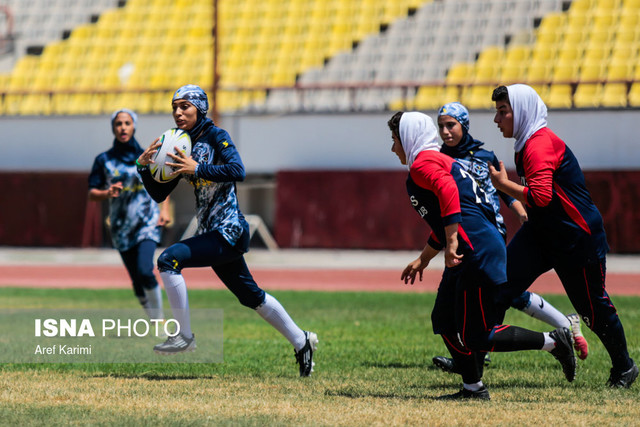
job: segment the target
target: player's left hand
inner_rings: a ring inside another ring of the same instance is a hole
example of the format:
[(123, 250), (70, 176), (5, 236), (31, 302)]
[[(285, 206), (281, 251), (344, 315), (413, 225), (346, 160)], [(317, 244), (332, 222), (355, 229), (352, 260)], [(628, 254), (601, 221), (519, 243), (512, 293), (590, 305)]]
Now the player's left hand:
[(188, 157), (175, 146), (175, 154), (171, 153), (166, 153), (170, 158), (174, 160), (174, 162), (166, 162), (166, 165), (173, 167), (174, 171), (171, 175), (181, 174), (194, 175), (196, 167), (199, 164), (190, 156)]
[(406, 284), (410, 283), (412, 285), (414, 284), (416, 276), (419, 275), (419, 280), (422, 281), (423, 275), (423, 271), (428, 265), (430, 261), (425, 261), (418, 257), (417, 259), (408, 264), (408, 265), (403, 271), (401, 275), (401, 279)]
[(457, 254), (456, 250), (450, 250), (448, 247), (444, 254), (445, 256), (445, 265), (450, 268), (458, 266), (462, 261), (463, 255), (461, 254)]

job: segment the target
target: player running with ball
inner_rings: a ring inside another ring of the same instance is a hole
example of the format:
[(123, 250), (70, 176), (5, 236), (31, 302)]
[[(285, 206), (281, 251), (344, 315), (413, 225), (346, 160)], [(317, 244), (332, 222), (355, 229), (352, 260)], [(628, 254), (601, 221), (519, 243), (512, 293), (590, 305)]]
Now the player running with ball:
[[(248, 251), (249, 239), (249, 227), (238, 206), (235, 182), (245, 180), (245, 170), (239, 154), (228, 133), (214, 124), (206, 115), (209, 107), (206, 93), (199, 86), (187, 85), (177, 89), (172, 99), (173, 117), (177, 127), (188, 132), (193, 143), (192, 156), (187, 158), (183, 153), (169, 154), (175, 163), (166, 163), (171, 166), (194, 187), (198, 221), (198, 230), (195, 236), (170, 246), (158, 257), (158, 267), (174, 316), (180, 325), (180, 333), (153, 348), (160, 355), (195, 350), (195, 337), (191, 329), (188, 297), (186, 284), (181, 272), (183, 268), (210, 267), (242, 304), (254, 310), (294, 345), (296, 359), (299, 365), (300, 376), (310, 376), (313, 369), (313, 355), (318, 341), (316, 333), (301, 330), (276, 299), (258, 287), (247, 266), (243, 254)], [(163, 201), (178, 184), (179, 179), (160, 184), (153, 179), (148, 167), (161, 144), (157, 140), (138, 157), (139, 172), (150, 195), (157, 201)]]
[(568, 328), (560, 328), (548, 333), (536, 332), (515, 326), (501, 324), (506, 308), (496, 307), (495, 298), (500, 287), (506, 284), (506, 247), (497, 227), (494, 210), (488, 197), (473, 178), (452, 158), (440, 152), (437, 136), (438, 132), (432, 120), (424, 114), (416, 112), (398, 112), (388, 122), (393, 141), (392, 150), (403, 164), (408, 166), (407, 190), (412, 205), (431, 228), (432, 232), (420, 256), (405, 268), (400, 278), (406, 283), (414, 283), (417, 275), (421, 280), (423, 271), (440, 250), (444, 250), (445, 267), (432, 313), (433, 332), (441, 335), (462, 376), (463, 388), (457, 393), (441, 397), (447, 399), (490, 399), (489, 393), (482, 381), (484, 354), (489, 351), (547, 350), (561, 363), (566, 379), (571, 382), (575, 378), (576, 364), (571, 334)]

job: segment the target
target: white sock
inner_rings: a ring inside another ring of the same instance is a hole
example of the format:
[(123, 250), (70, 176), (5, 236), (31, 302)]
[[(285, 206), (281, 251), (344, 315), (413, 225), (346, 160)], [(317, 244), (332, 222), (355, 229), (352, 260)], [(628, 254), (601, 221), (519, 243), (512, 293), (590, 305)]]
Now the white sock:
[(160, 275), (162, 279), (164, 286), (175, 320), (179, 323), (181, 332), (185, 337), (189, 338), (193, 336), (191, 329), (190, 320), (189, 304), (188, 299), (186, 284), (182, 275), (180, 274), (174, 274), (167, 272), (161, 272)]
[(262, 318), (263, 318), (284, 336), (294, 347), (297, 351), (303, 348), (306, 342), (306, 338), (303, 330), (296, 325), (284, 308), (275, 298), (268, 294), (265, 294), (265, 301), (255, 309)]
[(530, 316), (549, 324), (557, 328), (563, 327), (570, 328), (570, 323), (566, 316), (546, 301), (539, 295), (531, 292), (530, 295), (530, 299), (528, 304), (522, 311)]
[(162, 295), (161, 287), (158, 285), (152, 289), (146, 289), (144, 290), (147, 301), (144, 307), (145, 311), (150, 319), (164, 319)]
[(484, 386), (483, 382), (481, 381), (479, 381), (479, 382), (471, 384), (463, 383), (463, 388), (464, 388), (471, 391), (476, 391), (481, 390)]
[(542, 348), (542, 350), (551, 351), (556, 348), (556, 343), (554, 339), (549, 336), (551, 335), (547, 332), (543, 332), (544, 338), (544, 344)]

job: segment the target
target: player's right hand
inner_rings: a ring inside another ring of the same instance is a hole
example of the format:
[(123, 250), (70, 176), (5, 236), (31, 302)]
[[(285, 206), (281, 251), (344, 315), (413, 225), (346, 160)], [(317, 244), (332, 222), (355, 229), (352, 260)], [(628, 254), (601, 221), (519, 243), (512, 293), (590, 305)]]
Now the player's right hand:
[(138, 157), (137, 161), (140, 165), (145, 166), (149, 164), (154, 163), (153, 156), (157, 153), (157, 149), (163, 144), (158, 140), (161, 138), (157, 137), (151, 145), (144, 150), (142, 154)]

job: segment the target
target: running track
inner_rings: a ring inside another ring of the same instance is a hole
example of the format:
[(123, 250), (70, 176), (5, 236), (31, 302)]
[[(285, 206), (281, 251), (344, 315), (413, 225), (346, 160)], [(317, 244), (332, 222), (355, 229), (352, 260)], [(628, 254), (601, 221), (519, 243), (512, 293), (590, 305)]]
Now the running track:
[[(423, 281), (412, 286), (403, 284), (399, 279), (401, 270), (381, 269), (320, 269), (298, 268), (252, 268), (252, 272), (259, 285), (266, 290), (292, 290), (376, 292), (435, 292), (441, 276), (441, 270), (424, 270)], [(3, 265), (0, 277), (0, 287), (63, 288), (113, 289), (120, 288), (131, 289), (130, 280), (123, 266), (115, 265)], [(610, 295), (640, 295), (640, 273), (608, 273), (606, 287)], [(188, 289), (223, 289), (224, 286), (210, 269), (205, 268), (183, 270)], [(561, 284), (554, 273), (547, 273), (538, 279), (530, 290), (543, 294), (564, 294)]]

